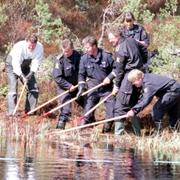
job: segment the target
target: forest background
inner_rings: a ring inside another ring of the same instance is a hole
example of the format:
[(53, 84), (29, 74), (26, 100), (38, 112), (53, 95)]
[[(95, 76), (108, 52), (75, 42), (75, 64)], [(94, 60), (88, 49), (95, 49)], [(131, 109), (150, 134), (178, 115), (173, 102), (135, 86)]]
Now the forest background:
[(7, 93), (7, 87), (6, 76), (4, 66), (4, 61), (7, 54), (13, 45), (13, 44), (22, 39), (24, 39), (28, 32), (32, 31), (37, 33), (40, 42), (44, 43), (45, 51), (45, 58), (37, 74), (41, 93), (39, 103), (44, 102), (54, 96), (56, 92), (54, 83), (51, 74), (53, 66), (53, 58), (59, 51), (59, 46), (61, 39), (68, 37), (72, 38), (76, 48), (81, 49), (81, 40), (87, 35), (94, 35), (99, 41), (99, 46), (101, 46), (107, 50), (113, 52), (113, 49), (107, 40), (107, 37), (105, 31), (108, 26), (114, 25), (121, 26), (121, 16), (123, 11), (131, 11), (134, 13), (137, 22), (143, 24), (143, 25), (150, 36), (150, 42), (149, 51), (158, 50), (159, 54), (154, 59), (151, 68), (154, 73), (165, 74), (176, 79), (180, 79), (180, 0), (52, 0), (0, 0), (0, 68), (1, 72), (0, 85), (0, 98), (1, 104), (0, 109), (4, 111), (5, 105), (5, 100)]

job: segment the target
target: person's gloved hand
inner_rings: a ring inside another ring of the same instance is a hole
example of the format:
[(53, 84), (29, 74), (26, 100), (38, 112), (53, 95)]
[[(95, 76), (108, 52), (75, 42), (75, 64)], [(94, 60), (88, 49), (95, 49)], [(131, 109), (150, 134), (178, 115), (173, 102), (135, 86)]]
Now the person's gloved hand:
[(27, 78), (22, 74), (19, 76), (20, 80), (23, 84), (27, 82)]
[(34, 74), (34, 73), (35, 72), (31, 71), (25, 76), (27, 80), (30, 80), (31, 78)]
[(133, 110), (132, 109), (128, 111), (126, 115), (128, 116), (126, 117), (133, 117), (135, 114)]
[(76, 90), (76, 87), (73, 85), (72, 85), (69, 90), (69, 92), (72, 92)]
[(82, 95), (85, 90), (85, 84), (80, 84), (78, 88), (78, 92), (76, 96), (78, 98)]
[(107, 76), (103, 81), (103, 85), (107, 85), (111, 83), (111, 81)]
[(112, 92), (112, 95), (116, 96), (119, 90), (119, 88), (118, 87), (114, 85)]

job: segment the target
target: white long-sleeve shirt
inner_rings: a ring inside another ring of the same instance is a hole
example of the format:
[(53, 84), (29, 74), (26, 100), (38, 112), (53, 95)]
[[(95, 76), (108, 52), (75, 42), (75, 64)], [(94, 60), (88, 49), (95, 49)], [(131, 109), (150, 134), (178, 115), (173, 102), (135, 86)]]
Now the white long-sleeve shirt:
[(25, 40), (21, 41), (20, 41), (15, 44), (10, 52), (10, 54), (12, 58), (12, 62), (13, 72), (19, 76), (22, 74), (21, 65), (25, 59), (32, 59), (30, 69), (31, 71), (36, 72), (43, 59), (44, 53), (43, 45), (39, 42), (37, 42), (35, 49), (32, 51), (29, 50), (27, 45), (27, 41)]

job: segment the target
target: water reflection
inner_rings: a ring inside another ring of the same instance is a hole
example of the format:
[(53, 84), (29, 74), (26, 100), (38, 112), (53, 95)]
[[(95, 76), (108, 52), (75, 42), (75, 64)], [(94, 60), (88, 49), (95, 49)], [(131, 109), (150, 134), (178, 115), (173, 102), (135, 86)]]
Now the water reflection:
[(30, 144), (6, 142), (1, 142), (0, 147), (0, 179), (7, 180), (20, 180), (18, 179), (32, 180), (36, 179), (41, 180), (47, 180), (51, 179), (56, 180), (62, 179), (89, 180), (93, 179), (108, 180), (115, 180), (126, 179), (131, 180), (166, 179), (180, 179), (180, 164), (174, 164), (158, 162), (153, 162), (153, 156), (146, 154), (142, 154), (133, 149), (126, 149), (113, 144), (99, 143), (95, 144), (89, 143), (80, 144), (66, 143), (42, 143)]

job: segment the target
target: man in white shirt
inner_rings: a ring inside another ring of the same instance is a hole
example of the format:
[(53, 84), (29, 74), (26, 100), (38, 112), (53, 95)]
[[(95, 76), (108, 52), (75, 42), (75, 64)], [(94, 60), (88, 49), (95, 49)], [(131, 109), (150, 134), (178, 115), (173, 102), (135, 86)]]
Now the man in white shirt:
[(37, 83), (34, 74), (37, 72), (38, 68), (42, 61), (44, 52), (43, 47), (43, 46), (38, 40), (37, 36), (33, 34), (31, 34), (27, 36), (25, 40), (20, 41), (15, 44), (7, 57), (6, 62), (6, 69), (7, 73), (9, 90), (7, 100), (8, 98), (8, 115), (13, 115), (14, 110), (16, 105), (17, 97), (17, 87), (18, 79), (20, 79), (23, 83), (27, 82), (27, 88), (28, 88), (25, 107), (25, 113), (29, 112), (30, 110), (34, 109), (37, 102), (38, 96), (38, 92)]

